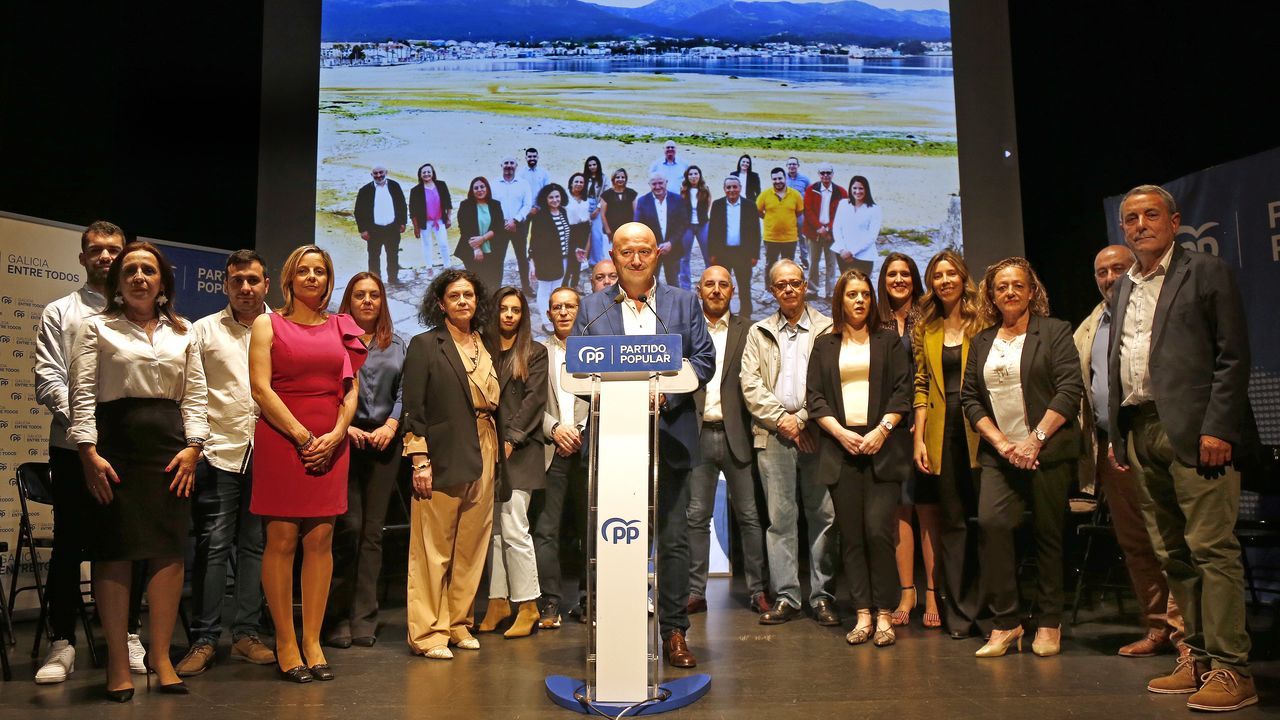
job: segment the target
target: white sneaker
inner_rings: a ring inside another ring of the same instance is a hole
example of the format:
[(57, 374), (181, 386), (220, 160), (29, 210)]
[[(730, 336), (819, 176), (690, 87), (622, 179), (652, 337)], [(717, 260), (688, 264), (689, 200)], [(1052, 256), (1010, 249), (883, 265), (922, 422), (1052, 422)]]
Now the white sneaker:
[(75, 648), (66, 640), (59, 640), (52, 643), (44, 663), (35, 674), (35, 684), (55, 684), (64, 682), (74, 672)]
[(146, 652), (138, 634), (129, 634), (127, 639), (130, 669), (133, 674), (143, 675), (147, 675), (147, 667), (145, 662)]

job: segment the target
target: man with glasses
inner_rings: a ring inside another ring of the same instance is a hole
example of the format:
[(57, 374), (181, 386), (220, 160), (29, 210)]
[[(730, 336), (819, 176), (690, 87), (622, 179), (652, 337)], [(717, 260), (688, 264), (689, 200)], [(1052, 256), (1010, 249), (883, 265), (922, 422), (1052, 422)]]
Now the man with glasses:
[(827, 488), (816, 476), (816, 424), (809, 424), (805, 402), (808, 361), (815, 340), (832, 330), (832, 319), (809, 307), (804, 299), (805, 281), (802, 269), (790, 259), (780, 259), (768, 270), (769, 286), (780, 310), (750, 327), (741, 362), (741, 388), (750, 415), (757, 466), (765, 492), (767, 513), (771, 521), (764, 538), (774, 601), (772, 608), (760, 615), (760, 624), (782, 624), (802, 614), (801, 591), (799, 580), (797, 479), (805, 512), (810, 552), (810, 577), (809, 604), (819, 625), (840, 625), (834, 602), (834, 509)]
[[(803, 221), (810, 260), (807, 298), (828, 297), (833, 290), (838, 261), (836, 253), (830, 249), (832, 244), (831, 227), (839, 202), (847, 197), (847, 192), (837, 184), (833, 183), (833, 165), (825, 162), (818, 165), (820, 181), (809, 186), (804, 195), (804, 210)], [(825, 265), (825, 295), (819, 267), (820, 263)]]
[[(565, 340), (571, 332), (579, 312), (580, 296), (574, 288), (561, 287), (551, 293), (547, 315), (555, 331), (545, 342), (548, 353), (548, 390), (543, 429), (546, 445), (546, 488), (532, 534), (535, 550), (537, 569), (542, 595), (539, 605), (540, 615), (539, 628), (553, 629), (561, 627), (562, 579), (559, 548), (564, 504), (568, 500), (572, 509), (575, 535), (582, 539), (584, 554), (586, 549), (586, 489), (587, 470), (582, 452), (589, 404), (560, 387), (560, 372), (565, 360)], [(579, 569), (579, 600), (569, 614), (585, 623), (585, 567)]]

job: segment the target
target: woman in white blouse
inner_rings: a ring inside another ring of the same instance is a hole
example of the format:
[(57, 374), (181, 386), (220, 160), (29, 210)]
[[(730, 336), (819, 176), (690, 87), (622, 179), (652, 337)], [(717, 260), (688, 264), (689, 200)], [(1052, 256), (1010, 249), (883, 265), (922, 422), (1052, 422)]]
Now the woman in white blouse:
[(587, 177), (582, 173), (575, 173), (569, 178), (568, 185), (569, 197), (565, 207), (570, 228), (569, 252), (566, 253), (566, 275), (562, 284), (577, 289), (580, 281), (582, 264), (587, 260), (591, 238), (593, 217), (591, 208), (593, 203), (587, 189)]
[[(842, 563), (852, 602), (857, 611), (857, 624), (845, 637), (851, 646), (871, 641), (878, 647), (893, 645), (896, 640), (891, 614), (899, 602), (894, 523), (902, 482), (908, 478), (911, 467), (911, 432), (904, 421), (911, 408), (910, 357), (896, 332), (877, 327), (875, 298), (868, 275), (856, 269), (843, 272), (837, 282), (832, 300), (833, 332), (816, 340), (808, 363), (807, 402), (809, 417), (821, 426), (817, 476), (829, 485), (840, 531)], [(872, 607), (877, 611), (873, 626)]]
[(183, 585), (183, 557), (191, 520), (189, 499), (207, 431), (207, 392), (201, 359), (184, 320), (173, 310), (174, 278), (171, 267), (157, 248), (143, 241), (128, 244), (108, 270), (107, 287), (113, 291), (103, 312), (86, 319), (70, 367), (72, 397), (70, 439), (78, 444), (89, 492), (99, 505), (91, 522), (94, 593), (108, 647), (106, 695), (120, 703), (133, 698), (127, 644), (127, 621), (133, 560), (148, 560), (147, 596), (150, 613), (150, 646), (148, 658), (164, 692), (185, 694), (188, 690), (175, 671), (168, 653)]
[(876, 242), (882, 226), (882, 209), (873, 199), (869, 181), (865, 176), (855, 175), (851, 179), (848, 189), (849, 196), (838, 203), (831, 229), (832, 239), (830, 250), (836, 254), (838, 265), (842, 272), (854, 266), (855, 261), (860, 261), (864, 272), (870, 274), (872, 264), (876, 257)]
[(1070, 324), (1050, 317), (1047, 292), (1027, 260), (1013, 256), (988, 267), (979, 291), (987, 328), (973, 337), (962, 384), (961, 404), (968, 421), (979, 434), (980, 487), (978, 513), (982, 602), (994, 615), (994, 628), (987, 643), (975, 654), (979, 657), (999, 657), (1015, 644), (1021, 650), (1023, 612), (1019, 605), (1014, 530), (1022, 522), (1025, 508), (1031, 508), (1037, 573), (1031, 625), (1036, 631), (1032, 649), (1039, 657), (1058, 654), (1063, 596), (1062, 533), (1069, 489), (1075, 478), (1081, 440), (1076, 418), (1084, 388)]

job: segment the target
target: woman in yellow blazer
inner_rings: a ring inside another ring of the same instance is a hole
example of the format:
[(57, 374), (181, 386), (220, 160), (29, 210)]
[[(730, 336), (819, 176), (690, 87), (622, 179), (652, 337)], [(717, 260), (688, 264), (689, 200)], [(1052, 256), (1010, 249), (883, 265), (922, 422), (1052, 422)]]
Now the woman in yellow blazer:
[(971, 469), (977, 468), (978, 435), (965, 422), (959, 398), (971, 337), (982, 329), (978, 293), (962, 258), (954, 251), (944, 250), (930, 259), (923, 280), (927, 292), (920, 302), (922, 314), (915, 328), (914, 431), (914, 461), (920, 472), (939, 476), (940, 533), (934, 535), (934, 554), (941, 569), (929, 590), (939, 589), (943, 617), (952, 639), (963, 639), (988, 630), (977, 626), (979, 602), (975, 538), (968, 537), (967, 520), (977, 513), (977, 490)]

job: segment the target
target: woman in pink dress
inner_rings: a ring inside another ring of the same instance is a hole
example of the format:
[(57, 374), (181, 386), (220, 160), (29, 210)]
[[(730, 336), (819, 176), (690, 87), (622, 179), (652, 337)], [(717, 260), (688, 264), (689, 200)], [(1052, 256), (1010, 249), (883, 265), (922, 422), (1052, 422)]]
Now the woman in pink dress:
[[(326, 312), (334, 286), (332, 261), (328, 253), (312, 244), (291, 252), (280, 275), (285, 304), (278, 313), (266, 313), (254, 321), (250, 344), (250, 380), (252, 395), (261, 412), (255, 431), (253, 459), (254, 479), (250, 511), (264, 517), (266, 536), (261, 579), (276, 631), (276, 655), (282, 677), (295, 683), (334, 678), (321, 649), (320, 635), (332, 572), (331, 545), (335, 518), (347, 509), (348, 454), (347, 431), (358, 405), (357, 373), (368, 352), (360, 340), (363, 331), (349, 315)], [(303, 629), (301, 651), (294, 630), (292, 610), (292, 570), (299, 537), (303, 548), (302, 576)]]

